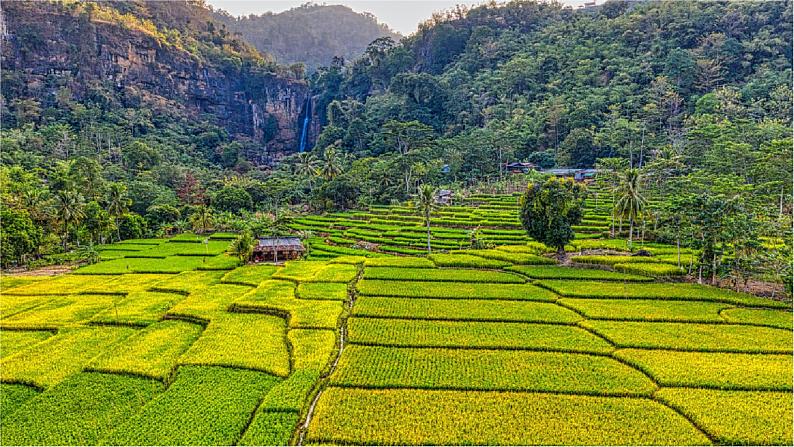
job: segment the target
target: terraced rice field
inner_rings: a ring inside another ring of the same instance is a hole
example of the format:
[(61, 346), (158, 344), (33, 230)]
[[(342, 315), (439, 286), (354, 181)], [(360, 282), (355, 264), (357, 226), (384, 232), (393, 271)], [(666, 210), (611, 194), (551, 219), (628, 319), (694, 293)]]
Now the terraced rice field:
[[(228, 241), (181, 236), (173, 240), (145, 240), (103, 247), (104, 261), (63, 276), (29, 282), (4, 280), (0, 310), (0, 376), (2, 395), (2, 444), (265, 445), (296, 444), (430, 445), (625, 444), (791, 444), (792, 435), (792, 314), (789, 304), (705, 286), (671, 282), (604, 264), (592, 269), (552, 265), (540, 245), (521, 237), (487, 250), (454, 249), (430, 257), (389, 255), (382, 245), (367, 250), (336, 245), (331, 239), (386, 230), (361, 225), (356, 233), (321, 236), (331, 252), (313, 247), (308, 261), (292, 261), (283, 266), (241, 266), (224, 252)], [(377, 208), (369, 215), (347, 217), (370, 225), (408, 216), (399, 209)], [(620, 249), (620, 240), (580, 239), (575, 242)], [(483, 208), (481, 216), (506, 227), (496, 208)], [(452, 209), (444, 218), (459, 225), (465, 212)], [(404, 236), (391, 235), (392, 247)], [(660, 259), (646, 264), (673, 265)]]

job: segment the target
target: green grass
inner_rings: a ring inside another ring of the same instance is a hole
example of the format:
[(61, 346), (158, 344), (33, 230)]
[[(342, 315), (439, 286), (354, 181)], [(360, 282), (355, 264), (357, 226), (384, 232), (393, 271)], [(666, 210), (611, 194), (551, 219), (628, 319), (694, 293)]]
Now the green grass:
[(582, 329), (570, 326), (523, 323), (436, 321), (360, 318), (353, 318), (348, 323), (349, 338), (352, 343), (371, 345), (414, 347), (445, 347), (559, 350), (574, 352), (589, 352), (600, 353), (609, 352), (612, 348), (609, 344)]
[(672, 321), (709, 322), (724, 322), (723, 318), (718, 313), (729, 306), (721, 303), (693, 301), (647, 300), (638, 300), (580, 299), (564, 298), (559, 300), (559, 304), (577, 310), (588, 318), (597, 319), (620, 320)]
[(727, 290), (697, 284), (681, 283), (652, 283), (644, 284), (586, 281), (541, 280), (540, 284), (561, 295), (568, 297), (597, 298), (612, 298), (657, 299), (711, 301), (750, 306), (765, 307), (788, 308), (788, 304), (781, 302)]
[(522, 351), (419, 348), (391, 348), (387, 347), (351, 345), (344, 350), (338, 366), (330, 379), (330, 384), (336, 386), (379, 388), (409, 388), (507, 391), (536, 391), (606, 395), (641, 395), (650, 396), (656, 387), (645, 375), (611, 358), (579, 354)]
[(296, 370), (305, 369), (317, 371), (323, 370), (330, 360), (334, 352), (337, 337), (334, 331), (330, 330), (302, 329), (294, 329), (289, 331), (288, 338), (292, 346), (293, 365)]
[(516, 252), (509, 252), (493, 249), (495, 250), (470, 250), (460, 251), (460, 253), (466, 253), (492, 260), (503, 261), (511, 264), (524, 265), (534, 265), (555, 264), (554, 260), (549, 258), (533, 254)]
[(606, 321), (584, 321), (579, 324), (598, 333), (620, 347), (653, 348), (698, 351), (714, 351), (760, 353), (792, 353), (791, 332), (779, 329), (760, 327), (719, 324), (685, 323), (661, 323)]
[[(616, 351), (613, 355), (648, 373), (662, 386), (675, 387), (706, 387), (731, 389), (792, 390), (792, 357), (788, 355), (762, 355), (754, 354), (686, 352), (655, 350), (626, 349)], [(680, 365), (687, 365), (683, 369)]]
[(299, 414), (295, 412), (282, 412), (260, 411), (256, 415), (240, 441), (237, 445), (256, 446), (263, 446), (288, 445), (291, 436), (298, 424)]
[(141, 325), (146, 325), (154, 323), (160, 320), (171, 307), (185, 298), (183, 295), (171, 293), (151, 292), (134, 292), (125, 297), (114, 300), (114, 304), (106, 308), (92, 318), (92, 321), (102, 323)]
[(416, 268), (381, 267), (364, 268), (363, 278), (368, 279), (379, 279), (409, 281), (451, 281), (485, 283), (525, 283), (524, 279), (516, 275), (504, 272), (487, 271), (472, 269), (438, 269)]
[(78, 294), (90, 288), (98, 287), (113, 280), (113, 276), (95, 275), (81, 275), (67, 274), (33, 282), (25, 285), (19, 286), (3, 292), (4, 297), (7, 295), (51, 295)]
[(48, 278), (41, 276), (17, 276), (5, 274), (1, 274), (0, 277), (0, 292), (4, 293), (11, 289), (25, 285), (34, 283), (41, 280), (45, 280)]
[(285, 323), (283, 319), (275, 316), (255, 314), (225, 314), (212, 320), (198, 340), (194, 342), (179, 360), (180, 364), (204, 365), (238, 367), (262, 371), (279, 376), (286, 376), (290, 373), (289, 354), (285, 341)]
[(756, 309), (734, 308), (725, 310), (721, 313), (722, 317), (728, 321), (764, 325), (792, 330), (792, 312), (777, 310)]
[(299, 284), (296, 290), (297, 297), (303, 299), (328, 300), (334, 300), (345, 301), (348, 297), (348, 285), (344, 283), (321, 283), (303, 283)]
[(210, 286), (216, 284), (226, 272), (220, 271), (189, 271), (174, 275), (166, 279), (155, 284), (153, 287), (159, 290), (166, 290), (184, 293), (185, 294), (205, 289)]
[(635, 263), (660, 263), (661, 261), (654, 257), (642, 256), (631, 256), (609, 255), (583, 255), (579, 256), (572, 256), (570, 261), (574, 263), (589, 264), (609, 265)]
[(11, 415), (3, 418), (2, 444), (7, 445), (94, 445), (117, 425), (133, 414), (162, 390), (163, 385), (156, 381), (110, 374), (92, 373), (81, 373), (70, 377), (65, 381), (29, 400), (22, 405)]
[(400, 267), (423, 268), (434, 268), (435, 264), (430, 260), (426, 258), (414, 257), (403, 257), (383, 256), (385, 257), (369, 258), (364, 261), (364, 267)]
[(16, 331), (2, 330), (0, 333), (0, 358), (6, 357), (15, 353), (29, 348), (45, 340), (53, 335), (50, 331)]
[(307, 442), (318, 444), (399, 445), (651, 445), (707, 445), (710, 441), (686, 420), (670, 409), (650, 400), (618, 398), (506, 392), (466, 392), (423, 390), (376, 390), (328, 388), (319, 399), (307, 436)]
[(329, 263), (318, 271), (309, 281), (316, 282), (329, 282), (348, 283), (354, 279), (358, 273), (358, 266), (347, 264), (335, 264)]
[(238, 299), (234, 305), (235, 309), (242, 312), (271, 313), (288, 318), (288, 327), (293, 328), (326, 328), (333, 329), (337, 327), (338, 319), (343, 311), (343, 304), (340, 300), (295, 299), (294, 285), (290, 281), (276, 280), (270, 280), (262, 283), (260, 287)]
[[(5, 426), (5, 420), (10, 417), (13, 413), (27, 401), (35, 397), (39, 392), (34, 388), (29, 386), (18, 384), (8, 384), (0, 383), (0, 409), (2, 409), (4, 422), (3, 423)], [(2, 433), (0, 433), (0, 444), (6, 445), (2, 438)]]
[(71, 296), (57, 297), (36, 307), (5, 318), (0, 323), (1, 328), (51, 329), (84, 322), (90, 319), (98, 313), (112, 306), (114, 302), (122, 300), (124, 296), (112, 295), (69, 295)]
[(115, 274), (138, 273), (179, 273), (184, 271), (193, 270), (199, 267), (205, 263), (205, 258), (196, 256), (172, 256), (164, 258), (123, 258), (104, 261), (77, 269), (74, 274)]
[(217, 284), (204, 288), (200, 289), (192, 293), (169, 310), (168, 314), (204, 320), (209, 320), (218, 315), (225, 313), (230, 306), (239, 298), (246, 294), (251, 288), (247, 286), (224, 284)]
[(364, 279), (357, 282), (357, 289), (361, 295), (427, 298), (472, 299), (495, 299), (545, 301), (552, 301), (557, 298), (553, 293), (530, 284), (501, 284), (497, 285), (478, 283), (445, 282), (403, 281), (369, 280)]
[(734, 391), (669, 388), (658, 391), (657, 398), (680, 410), (719, 442), (725, 445), (790, 445), (792, 440), (792, 395), (791, 391), (779, 392)]
[(546, 265), (542, 266), (515, 266), (507, 267), (507, 270), (514, 271), (525, 275), (533, 279), (562, 279), (585, 280), (624, 281), (631, 281), (638, 282), (653, 281), (649, 277), (597, 269), (588, 269)]
[(325, 261), (287, 261), (284, 267), (277, 270), (272, 276), (277, 279), (286, 279), (296, 281), (307, 281), (314, 277), (320, 269), (324, 268), (327, 265)]
[[(11, 295), (3, 294), (0, 300), (0, 318), (4, 319), (28, 310), (40, 305), (62, 297), (51, 295)], [(2, 325), (2, 320), (0, 320), (0, 325)]]
[(137, 332), (133, 329), (120, 327), (87, 327), (72, 329), (63, 329), (56, 335), (28, 349), (3, 358), (0, 362), (0, 381), (8, 383), (23, 383), (45, 388), (55, 385), (71, 374), (78, 372), (95, 357), (108, 349), (112, 349), (113, 345)]
[(487, 259), (469, 254), (432, 254), (427, 257), (433, 261), (436, 266), (441, 267), (483, 268), (498, 269), (510, 265), (510, 263), (508, 262), (490, 259)]
[(90, 293), (129, 293), (144, 291), (151, 287), (155, 286), (176, 276), (172, 274), (123, 274), (113, 276), (110, 281), (100, 283), (95, 286), (84, 289), (83, 292)]
[(460, 320), (486, 321), (527, 322), (573, 323), (583, 318), (574, 312), (552, 303), (525, 301), (506, 301), (496, 300), (485, 303), (480, 300), (467, 300), (429, 299), (363, 296), (358, 298), (352, 310), (352, 315), (366, 317), (384, 317), (414, 319)]
[(262, 372), (219, 367), (180, 367), (174, 382), (167, 390), (148, 403), (142, 410), (132, 415), (110, 435), (100, 440), (99, 444), (116, 445), (232, 445), (237, 441), (262, 397), (279, 379)]
[(672, 265), (660, 263), (638, 262), (634, 263), (618, 263), (613, 265), (613, 268), (617, 271), (631, 274), (644, 275), (658, 277), (671, 277), (684, 275), (686, 272), (683, 268)]
[(172, 320), (159, 322), (151, 325), (112, 349), (107, 351), (95, 359), (88, 365), (88, 369), (102, 372), (128, 374), (144, 376), (159, 380), (166, 380), (171, 376), (179, 358), (201, 334), (203, 327), (192, 323)]
[(307, 369), (298, 369), (287, 378), (275, 385), (264, 397), (259, 409), (259, 411), (267, 412), (272, 411), (288, 411), (298, 413), (306, 406), (308, 398), (315, 385), (320, 380), (320, 372), (315, 370)]

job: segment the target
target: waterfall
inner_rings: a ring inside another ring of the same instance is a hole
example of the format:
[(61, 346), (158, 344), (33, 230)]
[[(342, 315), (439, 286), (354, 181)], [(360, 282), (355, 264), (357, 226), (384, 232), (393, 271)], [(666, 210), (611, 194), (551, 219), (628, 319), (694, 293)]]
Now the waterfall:
[(305, 116), (303, 122), (302, 130), (301, 134), (299, 152), (305, 152), (306, 148), (307, 139), (308, 135), (307, 135), (310, 122), (311, 118), (311, 95), (309, 94), (306, 101)]

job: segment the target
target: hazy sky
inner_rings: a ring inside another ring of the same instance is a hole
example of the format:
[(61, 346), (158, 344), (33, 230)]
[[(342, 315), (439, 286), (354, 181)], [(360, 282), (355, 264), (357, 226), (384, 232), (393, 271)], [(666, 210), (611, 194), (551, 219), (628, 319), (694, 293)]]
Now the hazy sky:
[[(431, 17), (433, 11), (446, 10), (459, 4), (464, 5), (477, 5), (483, 3), (487, 0), (340, 0), (336, 1), (328, 0), (315, 2), (318, 3), (347, 5), (356, 11), (373, 13), (382, 22), (404, 35), (408, 35), (416, 30), (419, 23)], [(253, 14), (261, 14), (268, 11), (279, 12), (299, 6), (308, 0), (206, 0), (209, 4), (216, 8), (223, 9), (235, 16)], [(570, 5), (581, 5), (585, 0), (563, 0), (562, 3)], [(598, 0), (599, 4), (606, 0)]]

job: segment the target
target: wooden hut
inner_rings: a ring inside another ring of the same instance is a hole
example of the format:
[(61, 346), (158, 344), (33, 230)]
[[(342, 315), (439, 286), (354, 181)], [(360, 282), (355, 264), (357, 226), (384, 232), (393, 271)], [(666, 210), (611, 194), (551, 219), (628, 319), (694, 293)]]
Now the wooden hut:
[(280, 238), (259, 238), (257, 246), (254, 249), (253, 256), (254, 262), (275, 262), (296, 259), (303, 255), (305, 248), (298, 237), (282, 237)]

